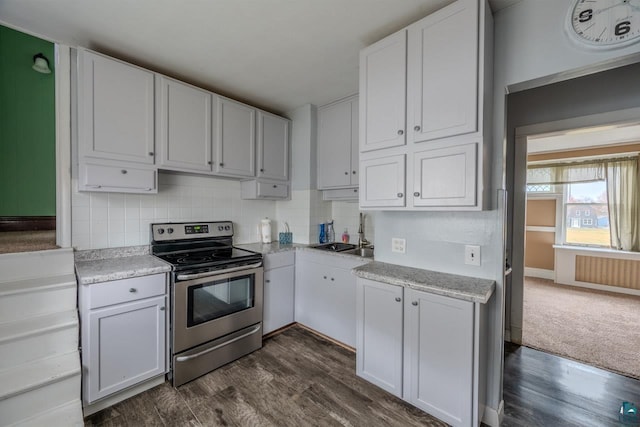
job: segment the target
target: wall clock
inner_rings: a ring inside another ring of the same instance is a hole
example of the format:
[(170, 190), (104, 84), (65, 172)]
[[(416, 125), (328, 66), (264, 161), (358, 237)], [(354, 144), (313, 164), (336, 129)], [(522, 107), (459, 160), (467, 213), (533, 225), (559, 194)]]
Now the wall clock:
[(567, 19), (567, 31), (572, 39), (585, 46), (601, 49), (608, 49), (622, 47), (640, 41), (640, 0), (576, 0), (569, 12)]

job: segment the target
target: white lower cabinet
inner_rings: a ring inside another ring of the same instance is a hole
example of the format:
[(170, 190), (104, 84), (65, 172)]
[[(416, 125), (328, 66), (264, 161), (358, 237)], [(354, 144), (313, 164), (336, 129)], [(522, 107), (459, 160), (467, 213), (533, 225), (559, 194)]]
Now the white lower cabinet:
[(364, 263), (359, 260), (308, 251), (299, 251), (296, 257), (295, 304), (295, 320), (300, 323), (349, 346), (356, 347), (356, 317), (354, 309), (356, 302), (356, 278), (350, 273), (352, 269)]
[(295, 251), (288, 251), (274, 254), (266, 254), (264, 257), (264, 294), (263, 317), (263, 336), (271, 332), (294, 322), (294, 275)]
[(364, 279), (357, 278), (357, 375), (401, 398), (419, 408), (454, 426), (475, 426), (480, 425), (484, 383), (481, 366), (481, 356), (484, 346), (481, 332), (481, 313), (486, 313), (484, 305)]
[(403, 288), (365, 279), (357, 279), (357, 297), (356, 314), (357, 318), (356, 371), (357, 375), (363, 378), (398, 397), (402, 397), (402, 365), (403, 349), (402, 345), (403, 329)]
[(163, 375), (166, 371), (166, 328), (167, 320), (166, 285), (166, 274), (158, 274), (89, 285), (81, 285), (79, 307), (81, 322), (82, 357), (83, 377), (83, 402), (86, 406), (150, 379)]

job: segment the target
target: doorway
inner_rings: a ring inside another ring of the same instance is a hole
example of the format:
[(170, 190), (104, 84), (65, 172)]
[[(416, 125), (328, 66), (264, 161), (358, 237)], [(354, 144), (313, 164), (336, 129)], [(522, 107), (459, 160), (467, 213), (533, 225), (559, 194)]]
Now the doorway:
[[(608, 213), (609, 205), (616, 211), (619, 206), (636, 205), (638, 154), (640, 150), (640, 127), (635, 123), (620, 123), (567, 130), (539, 135), (528, 135), (526, 141), (527, 181), (524, 206), (516, 206), (516, 216), (525, 216), (522, 345), (640, 379), (640, 368), (637, 364), (636, 352), (640, 342), (640, 334), (635, 326), (640, 322), (640, 285), (632, 277), (637, 277), (633, 270), (640, 269), (640, 253), (630, 252), (618, 247), (620, 227), (610, 227), (609, 218), (618, 219), (617, 212)], [(622, 191), (615, 186), (607, 185), (607, 181), (615, 180), (615, 172), (622, 168), (633, 167), (633, 189)], [(622, 228), (634, 228), (627, 224)]]

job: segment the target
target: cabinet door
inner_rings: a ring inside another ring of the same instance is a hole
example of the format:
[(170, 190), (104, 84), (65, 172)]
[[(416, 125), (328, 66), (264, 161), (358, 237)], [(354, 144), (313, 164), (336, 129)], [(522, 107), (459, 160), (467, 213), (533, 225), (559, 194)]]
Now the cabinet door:
[(360, 165), (360, 207), (401, 207), (405, 206), (405, 155), (396, 155), (379, 158), (361, 160)]
[(350, 271), (332, 267), (327, 265), (304, 261), (296, 263), (295, 319), (295, 320), (319, 332), (350, 346), (355, 346), (355, 277), (351, 275)]
[(470, 426), (472, 421), (473, 383), (473, 344), (474, 318), (473, 303), (405, 288), (404, 371), (404, 399), (421, 409), (454, 426)]
[(289, 121), (285, 119), (262, 111), (258, 111), (258, 166), (259, 168), (257, 176), (260, 177), (287, 181), (289, 176)]
[(410, 142), (417, 142), (458, 135), (478, 131), (478, 0), (459, 0), (409, 27), (408, 52), (408, 116), (407, 124)]
[(351, 116), (352, 120), (351, 131), (351, 151), (350, 155), (351, 163), (351, 177), (350, 182), (351, 186), (359, 186), (359, 141), (358, 137), (359, 135), (359, 100), (356, 96), (351, 103)]
[(218, 97), (217, 115), (215, 172), (222, 175), (239, 176), (255, 176), (255, 120), (256, 110), (248, 106), (226, 98)]
[(161, 164), (165, 166), (198, 171), (211, 171), (212, 123), (212, 94), (189, 85), (163, 77), (159, 77), (160, 98), (159, 117), (159, 136), (162, 149)]
[(263, 335), (273, 331), (294, 322), (294, 266), (287, 266), (270, 270), (266, 270), (264, 274), (264, 282)]
[(414, 183), (413, 206), (476, 206), (477, 173), (477, 143), (463, 145), (439, 149), (427, 150), (414, 153)]
[(357, 280), (356, 331), (356, 371), (357, 375), (393, 394), (402, 398), (402, 358), (403, 306), (402, 301), (404, 288), (360, 278)]
[(158, 296), (152, 298), (91, 310), (88, 317), (89, 339), (88, 345), (83, 343), (83, 358), (89, 357), (89, 368), (84, 378), (88, 394), (87, 404), (165, 372), (165, 327), (166, 323), (165, 296)]
[(78, 114), (79, 122), (79, 147), (82, 155), (97, 158), (130, 161), (149, 164), (154, 164), (155, 133), (154, 128), (154, 74), (149, 71), (103, 56), (84, 51), (79, 51), (79, 74)]
[(360, 152), (402, 145), (405, 144), (406, 128), (406, 54), (407, 40), (406, 31), (402, 30), (360, 51)]
[(352, 169), (351, 165), (353, 129), (353, 106), (352, 97), (350, 99), (331, 104), (318, 110), (318, 154), (317, 158), (318, 180), (318, 189), (326, 189), (347, 187), (352, 185)]

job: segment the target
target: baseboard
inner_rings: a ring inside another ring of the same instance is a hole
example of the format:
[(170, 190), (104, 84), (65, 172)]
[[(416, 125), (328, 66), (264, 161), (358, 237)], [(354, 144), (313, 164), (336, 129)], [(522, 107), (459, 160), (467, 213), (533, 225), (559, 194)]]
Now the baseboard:
[(512, 325), (511, 328), (510, 334), (511, 342), (517, 344), (522, 345), (522, 328), (520, 327), (516, 327)]
[(573, 281), (569, 283), (562, 283), (558, 282), (557, 285), (565, 285), (590, 289), (595, 290), (605, 291), (620, 294), (625, 294), (629, 295), (640, 296), (640, 290), (625, 288), (614, 286), (604, 285), (577, 281)]
[(501, 425), (504, 415), (504, 402), (505, 401), (501, 400), (498, 406), (497, 410), (490, 407), (489, 406), (485, 407), (484, 416), (483, 414), (482, 423), (486, 424), (492, 427), (498, 427)]
[(551, 280), (555, 280), (555, 274), (554, 270), (542, 269), (538, 268), (524, 267), (524, 276), (539, 278)]
[(56, 216), (35, 216), (33, 217), (0, 217), (0, 231), (4, 232), (17, 231), (27, 231), (50, 230), (56, 230)]
[(131, 387), (123, 391), (99, 400), (91, 404), (83, 404), (83, 416), (86, 417), (116, 404), (120, 402), (143, 392), (147, 390), (162, 384), (165, 382), (165, 374), (161, 375)]

